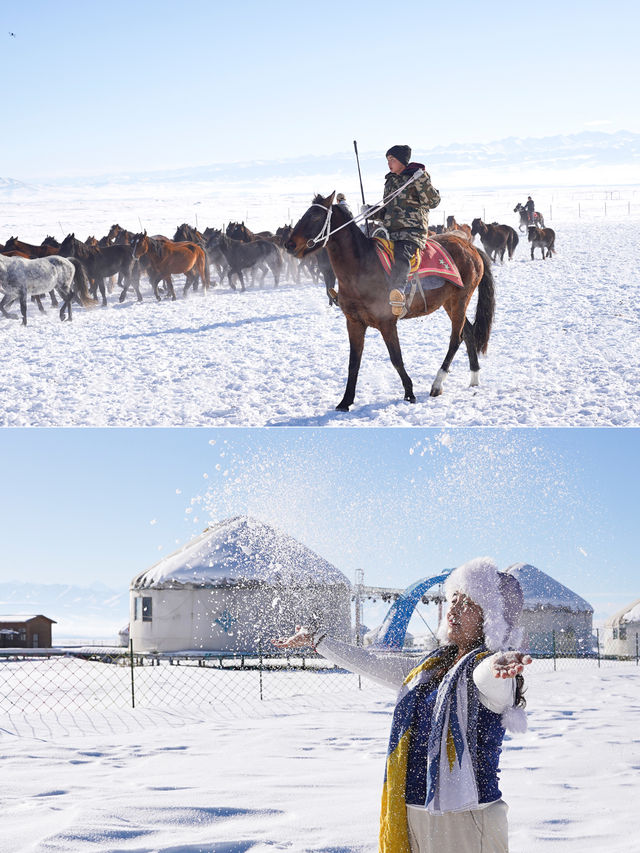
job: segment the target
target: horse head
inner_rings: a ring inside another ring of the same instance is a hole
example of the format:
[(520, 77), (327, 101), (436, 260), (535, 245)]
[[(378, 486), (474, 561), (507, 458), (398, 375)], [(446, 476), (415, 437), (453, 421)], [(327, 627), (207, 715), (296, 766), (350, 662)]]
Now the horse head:
[(481, 234), (486, 230), (486, 226), (484, 222), (479, 218), (475, 218), (472, 222), (471, 231), (472, 235)]
[(296, 257), (301, 258), (319, 249), (323, 241), (319, 239), (321, 234), (328, 232), (332, 213), (332, 207), (335, 194), (335, 189), (329, 196), (325, 198), (318, 194), (313, 200), (311, 205), (294, 227), (289, 237), (285, 243), (285, 250)]
[(146, 229), (143, 232), (133, 235), (130, 245), (133, 257), (138, 258), (145, 254), (148, 250), (149, 246), (149, 240)]

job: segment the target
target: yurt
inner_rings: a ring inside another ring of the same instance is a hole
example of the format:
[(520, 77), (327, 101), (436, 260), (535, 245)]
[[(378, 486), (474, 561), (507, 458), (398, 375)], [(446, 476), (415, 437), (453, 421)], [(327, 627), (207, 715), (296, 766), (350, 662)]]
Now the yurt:
[(635, 658), (640, 653), (640, 599), (638, 599), (619, 611), (605, 623), (604, 636), (604, 654)]
[(335, 567), (287, 534), (254, 518), (240, 515), (214, 524), (197, 537), (134, 578), (130, 587), (130, 635), (135, 651), (160, 652), (188, 650), (249, 653), (270, 649), (270, 638), (292, 632), (296, 624), (319, 624), (338, 638), (348, 639), (351, 630), (350, 603), (351, 586), (347, 578)]
[(555, 648), (558, 655), (591, 654), (594, 649), (595, 640), (592, 627), (593, 609), (589, 603), (571, 590), (537, 568), (529, 564), (517, 563), (505, 570), (517, 578), (522, 588), (524, 596), (524, 605), (521, 623), (524, 633), (525, 646), (532, 654), (551, 654)]

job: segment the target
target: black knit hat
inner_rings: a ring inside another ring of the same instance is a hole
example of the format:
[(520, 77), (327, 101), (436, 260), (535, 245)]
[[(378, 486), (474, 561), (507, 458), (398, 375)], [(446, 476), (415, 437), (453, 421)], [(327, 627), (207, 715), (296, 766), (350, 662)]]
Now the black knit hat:
[(392, 156), (394, 157), (406, 166), (409, 164), (411, 156), (411, 148), (407, 145), (394, 145), (385, 154), (386, 157)]

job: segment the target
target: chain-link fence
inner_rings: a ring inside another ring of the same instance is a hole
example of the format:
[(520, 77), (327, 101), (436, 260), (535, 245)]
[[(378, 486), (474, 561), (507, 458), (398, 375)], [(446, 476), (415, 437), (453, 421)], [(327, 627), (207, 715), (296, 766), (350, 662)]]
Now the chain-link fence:
[[(139, 654), (130, 649), (84, 649), (75, 650), (3, 650), (0, 654), (0, 713), (87, 712), (131, 708), (230, 713), (255, 711), (269, 702), (292, 707), (301, 700), (323, 702), (328, 697), (346, 696), (364, 685), (358, 676), (336, 667), (316, 654), (303, 655), (277, 654), (270, 649), (266, 654)], [(605, 654), (597, 634), (592, 648), (583, 648), (562, 632), (550, 632), (548, 653), (534, 654), (537, 668), (557, 671), (578, 665), (591, 667), (640, 666), (640, 637), (636, 634), (625, 638), (627, 654)], [(417, 662), (425, 653), (416, 651)]]
[(359, 677), (336, 667), (317, 655), (280, 655), (202, 654), (138, 654), (126, 649), (96, 649), (74, 651), (49, 650), (36, 652), (25, 650), (3, 651), (0, 657), (0, 712), (40, 713), (77, 710), (84, 711), (135, 708), (220, 711), (254, 707), (266, 701), (277, 700), (294, 703), (301, 697), (323, 697), (357, 690), (361, 685)]

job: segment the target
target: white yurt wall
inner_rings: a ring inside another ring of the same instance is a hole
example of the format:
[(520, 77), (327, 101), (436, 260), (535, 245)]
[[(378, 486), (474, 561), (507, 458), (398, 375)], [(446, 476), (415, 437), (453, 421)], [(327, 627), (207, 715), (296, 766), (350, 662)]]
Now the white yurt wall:
[(640, 598), (636, 600), (616, 613), (604, 625), (604, 654), (634, 658), (638, 655), (640, 643)]
[(296, 623), (319, 625), (340, 638), (348, 638), (351, 630), (350, 582), (340, 571), (288, 535), (255, 519), (243, 516), (226, 520), (210, 527), (204, 533), (135, 578), (131, 583), (130, 624), (134, 649), (140, 651), (175, 651), (184, 650), (257, 652), (270, 650), (270, 637), (292, 632)]
[(520, 583), (524, 596), (524, 605), (521, 623), (525, 637), (525, 644), (529, 651), (535, 654), (552, 654), (555, 645), (556, 653), (568, 655), (589, 653), (593, 651), (595, 640), (593, 634), (593, 609), (589, 603), (567, 587), (530, 564), (518, 563), (509, 567), (506, 571), (516, 577)]

